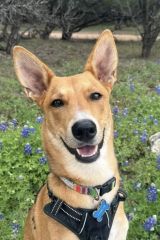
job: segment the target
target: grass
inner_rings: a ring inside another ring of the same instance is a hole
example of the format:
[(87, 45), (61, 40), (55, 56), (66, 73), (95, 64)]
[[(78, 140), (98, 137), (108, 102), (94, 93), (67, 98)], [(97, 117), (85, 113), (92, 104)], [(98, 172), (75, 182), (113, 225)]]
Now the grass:
[[(119, 57), (118, 82), (113, 91), (111, 100), (113, 109), (118, 106), (118, 114), (115, 114), (115, 130), (118, 135), (115, 139), (115, 148), (121, 171), (124, 182), (124, 186), (128, 193), (128, 199), (126, 205), (126, 209), (127, 213), (131, 219), (128, 240), (155, 240), (159, 238), (160, 234), (159, 222), (160, 212), (160, 197), (158, 192), (158, 201), (152, 202), (148, 202), (146, 198), (148, 188), (153, 182), (157, 188), (160, 184), (159, 172), (156, 167), (156, 156), (151, 153), (150, 149), (149, 136), (160, 130), (160, 112), (159, 108), (160, 96), (156, 94), (155, 88), (160, 82), (160, 64), (159, 53), (160, 44), (158, 41), (153, 50), (153, 55), (149, 60), (145, 61), (139, 58), (140, 47), (140, 43), (117, 43)], [(39, 124), (35, 122), (35, 118), (41, 113), (37, 106), (26, 98), (15, 76), (13, 69), (13, 63), (10, 56), (8, 56), (1, 54), (0, 75), (0, 87), (1, 91), (0, 98), (0, 120), (9, 123), (9, 129), (5, 132), (0, 131), (0, 145), (3, 140), (3, 147), (0, 147), (0, 160), (1, 165), (0, 174), (0, 232), (3, 240), (14, 239), (22, 239), (21, 235), (25, 217), (27, 213), (27, 209), (31, 206), (34, 200), (34, 196), (43, 181), (45, 181), (48, 170), (47, 165), (40, 163), (39, 159), (45, 153), (35, 154), (36, 148), (41, 147), (39, 133)], [(94, 44), (94, 41), (74, 41), (68, 42), (56, 40), (43, 40), (36, 39), (22, 41), (21, 45), (33, 52), (53, 69), (57, 75), (70, 75), (82, 71), (87, 57)], [(154, 231), (148, 232), (143, 229), (143, 225), (146, 219), (153, 215), (157, 215), (158, 222)], [(35, 133), (30, 133), (29, 137), (23, 138), (21, 134), (24, 124), (34, 127)], [(24, 156), (23, 149), (28, 140), (32, 147), (32, 156)], [(14, 129), (10, 122), (14, 118), (16, 118), (19, 126)], [(135, 90), (131, 92), (131, 82), (134, 86)], [(156, 118), (159, 125), (153, 124)], [(134, 186), (140, 182), (139, 188)], [(153, 119), (150, 119), (149, 115), (153, 115)], [(132, 134), (136, 130), (138, 134)], [(141, 142), (143, 136), (145, 141)]]

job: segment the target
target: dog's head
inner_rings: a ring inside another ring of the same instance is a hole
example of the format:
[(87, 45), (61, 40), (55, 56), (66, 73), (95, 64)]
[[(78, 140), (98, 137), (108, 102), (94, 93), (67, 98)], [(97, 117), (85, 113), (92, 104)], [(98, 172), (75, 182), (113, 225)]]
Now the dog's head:
[(56, 76), (49, 68), (30, 52), (20, 46), (16, 46), (13, 51), (15, 70), (20, 82), (24, 88), (27, 96), (37, 102), (44, 112), (45, 118), (42, 132), (44, 145), (49, 161), (51, 169), (60, 175), (66, 175), (72, 171), (72, 175), (77, 174), (77, 168), (81, 171), (85, 167), (93, 166), (97, 169), (96, 162), (101, 161), (105, 167), (104, 161), (107, 161), (106, 156), (106, 146), (112, 138), (112, 116), (109, 103), (109, 98), (111, 90), (116, 79), (116, 73), (118, 58), (114, 39), (110, 31), (106, 29), (100, 36), (96, 44), (87, 61), (84, 72), (73, 76), (61, 77)]

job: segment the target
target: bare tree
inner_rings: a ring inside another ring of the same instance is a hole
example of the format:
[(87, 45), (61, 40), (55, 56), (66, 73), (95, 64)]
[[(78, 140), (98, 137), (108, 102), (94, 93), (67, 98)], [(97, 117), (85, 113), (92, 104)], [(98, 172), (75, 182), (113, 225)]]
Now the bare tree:
[(106, 21), (108, 15), (107, 2), (111, 2), (108, 0), (100, 0), (102, 1), (96, 0), (82, 0), (84, 1), (78, 0), (51, 0), (49, 1), (50, 7), (50, 14), (49, 19), (42, 36), (46, 38), (49, 33), (56, 27), (57, 27), (62, 30), (62, 39), (67, 40), (71, 39), (72, 33), (80, 31), (82, 28), (100, 23)]
[(120, 4), (119, 5), (119, 10), (122, 14), (123, 15), (127, 13), (131, 18), (132, 21), (134, 25), (137, 29), (142, 38), (142, 50), (141, 55), (143, 58), (147, 58), (150, 56), (151, 50), (160, 32), (160, 1), (158, 0), (119, 0), (115, 2)]
[(20, 38), (19, 31), (21, 26), (24, 22), (25, 21), (31, 24), (42, 21), (42, 20), (45, 15), (47, 11), (46, 9), (46, 5), (47, 1), (45, 0), (36, 0), (38, 1), (30, 0), (0, 0), (0, 23), (2, 26), (2, 32), (0, 40), (4, 45), (0, 47), (0, 50), (3, 50), (9, 53), (11, 52), (11, 48), (18, 43)]

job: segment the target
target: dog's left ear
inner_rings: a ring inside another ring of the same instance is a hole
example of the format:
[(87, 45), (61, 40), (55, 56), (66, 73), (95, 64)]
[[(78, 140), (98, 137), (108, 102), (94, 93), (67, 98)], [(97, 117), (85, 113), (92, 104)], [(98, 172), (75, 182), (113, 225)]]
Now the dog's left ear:
[(102, 33), (97, 41), (97, 42), (94, 48), (89, 57), (86, 65), (85, 68), (86, 71), (90, 71), (104, 86), (108, 88), (112, 88), (113, 85), (117, 78), (117, 72), (118, 56), (114, 38), (110, 30), (106, 30), (102, 32)]

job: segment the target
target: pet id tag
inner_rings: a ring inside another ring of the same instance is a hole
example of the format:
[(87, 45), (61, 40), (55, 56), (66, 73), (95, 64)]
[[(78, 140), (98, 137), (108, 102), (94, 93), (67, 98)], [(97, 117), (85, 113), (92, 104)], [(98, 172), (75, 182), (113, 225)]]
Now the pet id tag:
[(92, 216), (99, 222), (101, 222), (103, 219), (103, 217), (106, 211), (109, 210), (110, 206), (104, 199), (100, 202), (100, 204), (97, 210), (93, 212)]

